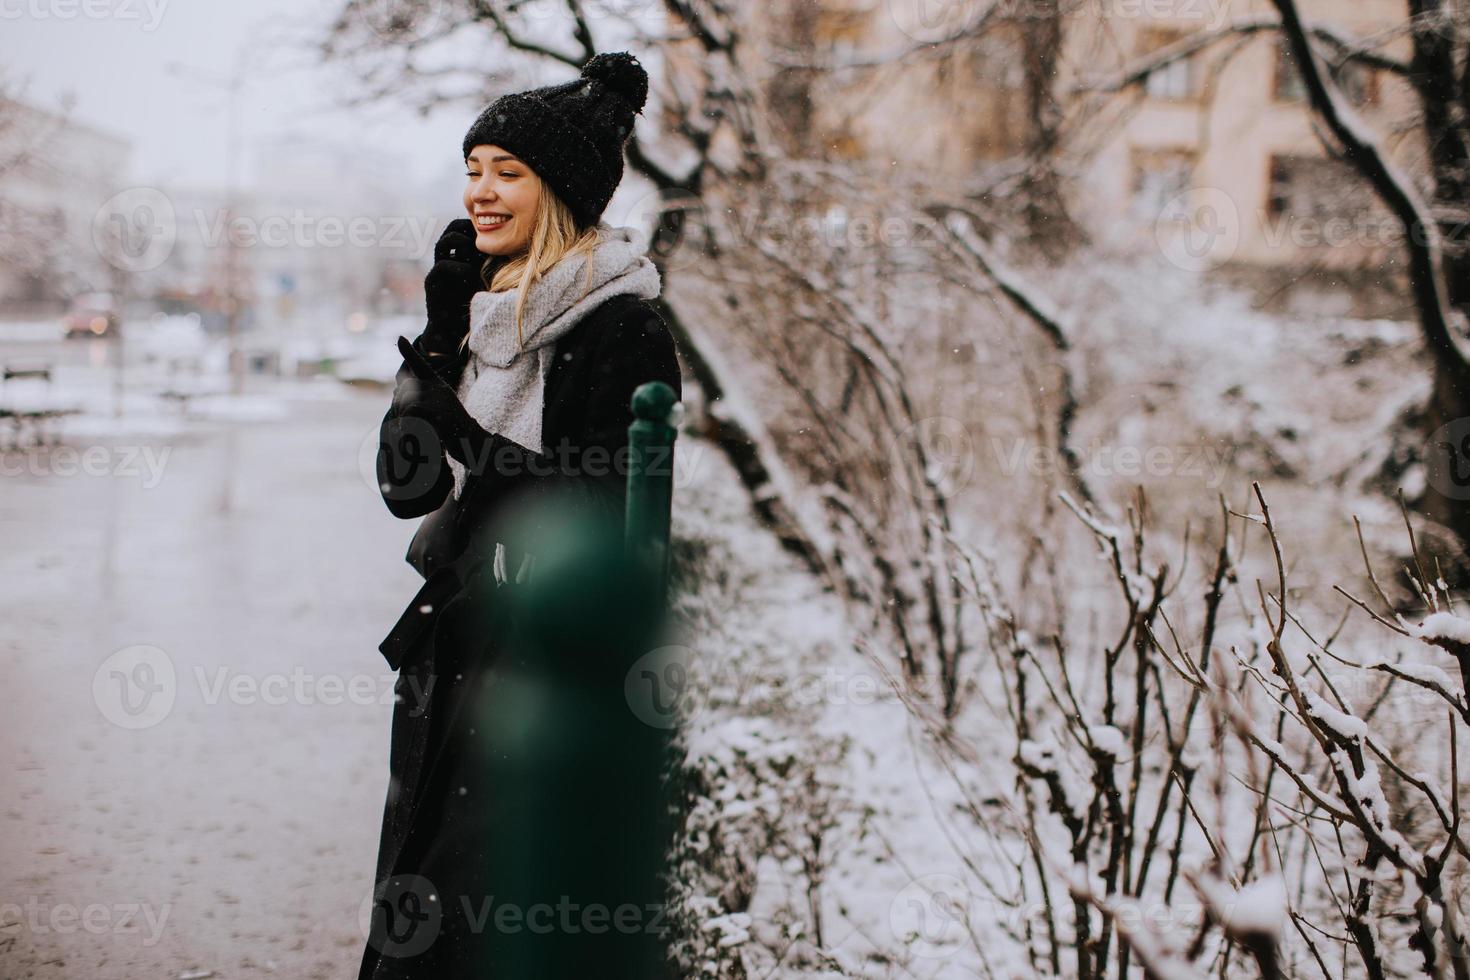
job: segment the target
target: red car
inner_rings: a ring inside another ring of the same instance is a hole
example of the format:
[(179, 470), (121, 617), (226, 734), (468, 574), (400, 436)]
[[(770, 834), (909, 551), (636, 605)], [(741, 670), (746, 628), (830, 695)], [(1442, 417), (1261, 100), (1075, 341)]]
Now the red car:
[(115, 335), (119, 320), (118, 312), (112, 295), (108, 293), (88, 293), (75, 297), (63, 319), (63, 333), (65, 338), (82, 337), (109, 337)]

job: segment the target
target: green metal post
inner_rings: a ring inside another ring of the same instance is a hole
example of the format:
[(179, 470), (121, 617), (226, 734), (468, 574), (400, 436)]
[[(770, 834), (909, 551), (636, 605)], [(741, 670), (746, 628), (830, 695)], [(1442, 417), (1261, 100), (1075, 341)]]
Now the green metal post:
[(667, 590), (672, 497), (676, 399), (673, 389), (663, 382), (655, 381), (638, 386), (633, 395), (631, 405), (636, 420), (629, 427), (630, 450), (625, 519), (625, 544), (633, 564), (647, 580), (658, 602), (662, 602)]

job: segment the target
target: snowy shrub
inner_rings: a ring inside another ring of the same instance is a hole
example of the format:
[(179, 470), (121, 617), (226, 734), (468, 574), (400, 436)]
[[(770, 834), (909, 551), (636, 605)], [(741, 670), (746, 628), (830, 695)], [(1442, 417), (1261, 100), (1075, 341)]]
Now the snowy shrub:
[[(1037, 607), (1003, 600), (992, 558), (966, 547), (966, 593), (983, 619), (991, 654), (989, 694), (1012, 739), (1010, 771), (1017, 792), (1003, 819), (976, 828), (1002, 857), (974, 880), (1006, 914), (988, 925), (988, 942), (1011, 944), (1012, 975), (1202, 977), (1465, 977), (1470, 961), (1464, 938), (1464, 843), (1460, 835), (1458, 732), (1470, 721), (1465, 683), (1470, 674), (1470, 620), (1452, 612), (1448, 585), (1426, 572), (1410, 532), (1415, 568), (1405, 571), (1425, 613), (1415, 622), (1393, 608), (1369, 565), (1367, 572), (1385, 612), (1337, 587), (1348, 605), (1335, 629), (1320, 630), (1295, 609), (1280, 535), (1259, 485), (1253, 485), (1259, 512), (1237, 515), (1221, 501), (1221, 537), (1212, 564), (1191, 579), (1151, 555), (1141, 495), (1124, 528), (1063, 497), (1091, 533), (1117, 596), (1116, 632), (1094, 648), (1069, 635), (1064, 608), (1050, 624)], [(965, 727), (913, 706), (964, 784), (1005, 777)], [(1267, 576), (1243, 586), (1244, 535), (1227, 534), (1232, 518), (1265, 532)], [(1389, 656), (1383, 648), (1395, 635), (1407, 646)]]

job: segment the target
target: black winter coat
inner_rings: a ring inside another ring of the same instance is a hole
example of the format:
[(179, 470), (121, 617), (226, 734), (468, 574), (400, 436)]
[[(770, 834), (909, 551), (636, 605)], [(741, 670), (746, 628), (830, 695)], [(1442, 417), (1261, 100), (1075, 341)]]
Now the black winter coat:
[[(427, 897), (397, 894), (426, 873), (445, 894), (494, 893), (493, 883), (476, 880), (475, 864), (449, 856), (494, 832), (482, 799), (460, 799), (469, 757), (479, 750), (467, 707), (493, 676), (502, 611), (493, 597), (502, 591), (489, 582), (496, 540), (505, 545), (512, 577), (526, 552), (534, 554), (535, 528), (514, 527), (504, 518), (516, 502), (551, 488), (621, 520), (626, 497), (626, 457), (632, 393), (642, 383), (658, 379), (682, 394), (676, 349), (670, 331), (649, 302), (627, 295), (612, 297), (592, 310), (557, 342), (545, 389), (542, 436), (549, 453), (536, 455), (495, 434), (488, 456), (496, 465), (469, 474), (459, 501), (451, 497), (452, 477), (439, 441), (424, 423), (388, 412), (381, 427), (377, 477), (384, 500), (395, 517), (423, 519), (405, 558), (427, 579), (379, 648), (399, 674), (390, 751), (390, 787), (385, 805), (376, 880), (380, 903), (404, 911)], [(465, 923), (445, 919), (442, 938), (422, 955), (406, 956), (375, 930), (364, 953), (359, 978), (459, 976), (458, 958), (479, 955), (473, 941), (450, 939), (465, 932)], [(469, 355), (431, 362), (443, 378), (455, 385)]]
[[(379, 648), (395, 670), (478, 563), (491, 557), (497, 540), (507, 549), (510, 574), (519, 570), (535, 528), (512, 529), (497, 521), (510, 504), (553, 486), (571, 492), (610, 515), (621, 518), (626, 497), (626, 454), (633, 391), (644, 382), (658, 380), (670, 385), (678, 398), (682, 391), (675, 345), (667, 325), (648, 302), (629, 295), (614, 296), (592, 310), (554, 345), (555, 357), (546, 381), (542, 433), (548, 454), (533, 453), (495, 433), (483, 457), (492, 462), (482, 474), (470, 473), (458, 502), (452, 496), (452, 474), (432, 429), (420, 420), (395, 418), (391, 409), (382, 420), (377, 467), (379, 487), (390, 512), (403, 519), (425, 517), (405, 557), (427, 580)], [(442, 368), (441, 375), (456, 385), (469, 357), (467, 352)], [(411, 373), (405, 363), (397, 375), (400, 381)], [(452, 569), (453, 575), (435, 575), (442, 569)]]

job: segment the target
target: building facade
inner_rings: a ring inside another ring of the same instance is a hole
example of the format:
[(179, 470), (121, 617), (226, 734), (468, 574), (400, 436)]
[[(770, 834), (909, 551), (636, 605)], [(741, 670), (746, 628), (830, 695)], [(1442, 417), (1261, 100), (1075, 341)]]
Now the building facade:
[(111, 270), (94, 242), (94, 223), (108, 198), (127, 185), (132, 146), (126, 138), (80, 122), (63, 113), (0, 95), (0, 240), (0, 302), (18, 309), (33, 308), (50, 314), (74, 294), (111, 288)]
[[(1348, 165), (1327, 157), (1300, 81), (1268, 0), (1060, 0), (1008, 5), (970, 0), (822, 0), (750, 6), (745, 27), (772, 54), (748, 69), (762, 74), (776, 126), (792, 151), (914, 168), (974, 188), (1007, 188), (1036, 137), (1037, 97), (1029, 88), (1027, 65), (1038, 65), (1037, 12), (1055, 11), (1058, 29), (1051, 90), (1061, 138), (1052, 151), (1071, 213), (1099, 245), (1122, 251), (1161, 248), (1184, 264), (1366, 269), (1384, 263), (1402, 232)], [(1410, 126), (1415, 101), (1405, 81), (1390, 73), (1350, 64), (1334, 79), (1398, 166), (1411, 174), (1423, 148)], [(1410, 53), (1403, 4), (1394, 0), (1298, 0), (1303, 18), (1351, 39), (1389, 38), (1375, 53), (1403, 61)], [(1129, 71), (1173, 45), (1189, 46), (1202, 31), (1218, 38), (1133, 85), (1115, 84)], [(1255, 25), (1255, 30), (1229, 31), (1230, 25)]]
[[(1078, 213), (1106, 243), (1144, 245), (1173, 235), (1177, 247), (1191, 249), (1179, 236), (1191, 235), (1201, 264), (1226, 262), (1347, 269), (1382, 264), (1402, 233), (1351, 166), (1326, 154), (1296, 66), (1278, 30), (1265, 29), (1223, 39), (1116, 95), (1098, 117), (1112, 131), (1088, 160), (1078, 188)], [(1263, 0), (1179, 0), (1170, 4), (1135, 0), (1102, 0), (1112, 7), (1100, 16), (1075, 20), (1069, 43), (1077, 58), (1104, 53), (1102, 74), (1136, 65), (1170, 45), (1187, 44), (1192, 32), (1217, 30), (1231, 23), (1275, 22), (1275, 7)], [(1378, 135), (1391, 160), (1409, 173), (1420, 150), (1412, 130), (1400, 131), (1398, 125), (1412, 114), (1413, 96), (1400, 78), (1350, 62), (1333, 79), (1349, 105)], [(1302, 17), (1357, 39), (1373, 38), (1404, 24), (1403, 5), (1385, 0), (1356, 0), (1351, 5), (1325, 0), (1301, 0)], [(1410, 41), (1401, 34), (1377, 52), (1406, 60)]]

